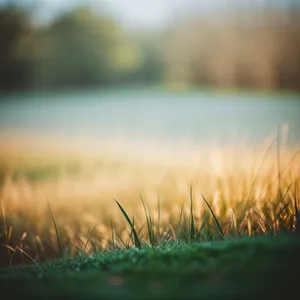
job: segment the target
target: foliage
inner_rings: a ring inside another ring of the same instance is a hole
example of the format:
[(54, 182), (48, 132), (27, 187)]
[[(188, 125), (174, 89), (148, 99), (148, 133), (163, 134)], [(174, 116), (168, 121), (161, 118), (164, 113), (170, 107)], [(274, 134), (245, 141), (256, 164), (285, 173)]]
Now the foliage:
[(15, 5), (0, 7), (0, 39), (1, 44), (0, 63), (0, 90), (6, 89), (10, 90), (45, 87), (52, 88), (68, 88), (97, 87), (109, 84), (135, 83), (137, 82), (166, 84), (172, 86), (182, 85), (244, 88), (248, 87), (268, 89), (299, 89), (299, 63), (300, 43), (298, 31), (300, 27), (298, 6), (292, 11), (286, 10), (270, 5), (260, 11), (235, 11), (205, 18), (198, 15), (186, 18), (179, 13), (176, 25), (157, 30), (140, 29), (133, 31), (126, 30), (118, 21), (107, 15), (98, 13), (87, 7), (79, 7), (60, 14), (48, 24), (39, 27), (33, 22), (35, 14), (31, 15), (21, 7)]
[(30, 17), (28, 13), (16, 7), (9, 6), (5, 9), (0, 9), (0, 85), (0, 89), (9, 89), (24, 88), (28, 83), (28, 76), (30, 76), (31, 69), (31, 65), (28, 57), (24, 56), (21, 50), (33, 34), (33, 29), (30, 23)]
[(37, 88), (41, 87), (56, 88), (77, 88), (89, 86), (97, 87), (102, 85), (132, 81), (159, 81), (162, 65), (152, 46), (145, 46), (127, 36), (118, 23), (110, 17), (95, 13), (90, 7), (79, 7), (59, 15), (48, 25), (40, 27), (34, 25), (29, 15), (23, 10), (14, 6), (9, 6), (1, 9), (0, 15), (1, 39), (1, 78), (0, 89)]

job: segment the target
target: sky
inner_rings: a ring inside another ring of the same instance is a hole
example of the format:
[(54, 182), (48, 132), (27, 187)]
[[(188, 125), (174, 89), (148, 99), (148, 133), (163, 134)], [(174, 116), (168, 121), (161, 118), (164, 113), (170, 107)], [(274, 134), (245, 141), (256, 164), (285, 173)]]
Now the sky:
[(196, 9), (203, 12), (207, 12), (213, 10), (227, 9), (234, 5), (247, 5), (251, 7), (267, 2), (271, 3), (275, 1), (279, 3), (296, 2), (300, 2), (300, 0), (0, 0), (0, 4), (9, 2), (22, 3), (26, 5), (34, 4), (37, 13), (36, 15), (39, 20), (46, 22), (52, 18), (56, 13), (67, 10), (78, 5), (87, 4), (102, 12), (104, 10), (113, 14), (119, 21), (130, 27), (144, 26), (153, 27), (164, 25), (176, 14), (192, 7), (192, 10)]

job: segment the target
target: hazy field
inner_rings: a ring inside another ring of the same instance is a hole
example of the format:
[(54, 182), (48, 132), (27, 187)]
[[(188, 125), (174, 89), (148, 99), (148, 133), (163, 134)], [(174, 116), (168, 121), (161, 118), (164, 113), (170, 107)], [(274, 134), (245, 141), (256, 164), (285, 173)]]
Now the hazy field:
[[(78, 140), (76, 148), (65, 141), (31, 136), (7, 137), (1, 145), (1, 264), (38, 261), (51, 257), (59, 256), (59, 252), (75, 254), (82, 252), (91, 253), (100, 249), (111, 249), (128, 247), (136, 242), (129, 226), (114, 199), (122, 205), (130, 218), (134, 215), (134, 226), (141, 242), (157, 243), (167, 240), (207, 240), (223, 238), (223, 234), (228, 236), (276, 234), (298, 230), (295, 209), (300, 206), (299, 195), (300, 158), (296, 149), (284, 145), (284, 134), (280, 133), (279, 140), (270, 138), (259, 147), (251, 148), (242, 145), (236, 149), (228, 148), (197, 147), (191, 144), (180, 144), (162, 148), (154, 144), (133, 143), (127, 144), (123, 141), (118, 145), (107, 142), (106, 147), (93, 146)], [(149, 209), (148, 220), (151, 214), (151, 231), (147, 221), (141, 198)], [(220, 229), (201, 194), (205, 197), (220, 224)], [(52, 215), (47, 202), (51, 205)], [(191, 197), (193, 205), (191, 214)]]
[(279, 0), (269, 1), (211, 1), (201, 0), (177, 1), (127, 1), (125, 6), (119, 1), (74, 0), (70, 1), (0, 1), (0, 292), (3, 299), (131, 299), (251, 299), (294, 298), (299, 291), (300, 241), (300, 67), (299, 52), (300, 6), (294, 1)]

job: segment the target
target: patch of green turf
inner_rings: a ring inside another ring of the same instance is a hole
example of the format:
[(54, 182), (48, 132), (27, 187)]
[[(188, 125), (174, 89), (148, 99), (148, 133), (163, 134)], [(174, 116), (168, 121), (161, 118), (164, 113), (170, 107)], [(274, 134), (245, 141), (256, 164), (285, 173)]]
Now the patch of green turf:
[(259, 298), (272, 299), (280, 297), (286, 298), (298, 292), (300, 257), (300, 239), (296, 237), (259, 237), (212, 242), (194, 243), (187, 244), (173, 242), (153, 248), (143, 245), (141, 249), (136, 248), (125, 250), (108, 251), (94, 255), (83, 255), (73, 258), (66, 258), (55, 261), (30, 266), (5, 268), (0, 269), (0, 282), (2, 299), (56, 299), (165, 299), (254, 299)]

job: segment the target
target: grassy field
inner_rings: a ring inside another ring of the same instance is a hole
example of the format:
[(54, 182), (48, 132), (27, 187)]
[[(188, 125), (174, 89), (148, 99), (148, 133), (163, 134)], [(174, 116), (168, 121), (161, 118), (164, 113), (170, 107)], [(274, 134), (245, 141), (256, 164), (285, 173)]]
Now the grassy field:
[(1, 295), (6, 298), (39, 299), (175, 299), (277, 299), (296, 296), (299, 292), (298, 287), (300, 259), (300, 239), (288, 237), (252, 238), (214, 242), (197, 242), (188, 244), (175, 242), (169, 242), (154, 248), (144, 245), (141, 249), (135, 248), (126, 250), (106, 251), (93, 255), (81, 255), (75, 258), (66, 257), (59, 260), (33, 266), (0, 269), (0, 275)]
[(300, 183), (299, 151), (285, 147), (274, 139), (258, 149), (243, 147), (237, 149), (221, 148), (172, 150), (172, 156), (151, 151), (138, 153), (114, 153), (110, 151), (94, 154), (73, 153), (50, 148), (44, 149), (21, 144), (6, 143), (0, 150), (1, 222), (0, 260), (1, 264), (1, 291), (5, 296), (30, 298), (37, 296), (44, 298), (62, 297), (94, 299), (99, 297), (141, 299), (165, 298), (180, 299), (195, 298), (214, 299), (264, 296), (268, 298), (275, 296), (292, 294), (295, 289), (299, 267), (300, 229), (299, 201)]

